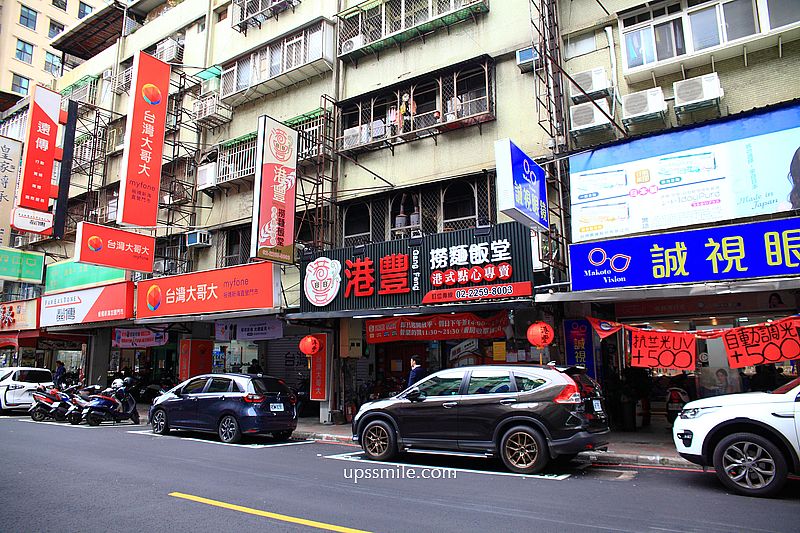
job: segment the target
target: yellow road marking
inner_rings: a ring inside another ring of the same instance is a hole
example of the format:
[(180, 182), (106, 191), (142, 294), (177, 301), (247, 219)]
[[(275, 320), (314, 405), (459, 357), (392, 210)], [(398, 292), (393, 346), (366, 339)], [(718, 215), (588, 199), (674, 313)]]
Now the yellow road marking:
[(206, 498), (178, 492), (171, 492), (169, 496), (188, 500), (213, 506), (286, 522), (303, 525), (319, 529), (344, 533), (370, 533), (362, 530), (294, 517), (246, 507)]

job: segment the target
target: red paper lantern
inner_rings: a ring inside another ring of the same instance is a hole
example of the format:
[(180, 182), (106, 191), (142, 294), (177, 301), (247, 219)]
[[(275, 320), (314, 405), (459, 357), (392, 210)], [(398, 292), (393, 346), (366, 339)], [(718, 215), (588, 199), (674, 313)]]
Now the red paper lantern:
[(550, 325), (544, 322), (535, 322), (528, 327), (527, 334), (527, 338), (533, 346), (540, 348), (547, 346), (554, 340), (554, 330)]
[(312, 335), (307, 335), (301, 340), (299, 344), (299, 348), (302, 353), (307, 356), (311, 356), (319, 352), (321, 347), (318, 339)]

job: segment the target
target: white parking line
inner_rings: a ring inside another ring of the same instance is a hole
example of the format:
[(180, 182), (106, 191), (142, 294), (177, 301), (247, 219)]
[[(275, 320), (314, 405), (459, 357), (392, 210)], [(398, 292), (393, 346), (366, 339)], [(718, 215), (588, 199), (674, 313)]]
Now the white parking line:
[(107, 428), (117, 428), (132, 427), (133, 425), (128, 423), (116, 424), (110, 424), (104, 423), (98, 426), (89, 426), (85, 424), (77, 425), (73, 425), (66, 421), (62, 422), (54, 421), (44, 421), (38, 422), (31, 419), (16, 419), (17, 421), (43, 425), (53, 425), (61, 427), (79, 428), (84, 429)]
[(325, 456), (323, 458), (355, 462), (369, 463), (377, 468), (384, 467), (414, 467), (425, 468), (433, 470), (440, 470), (489, 475), (535, 479), (544, 479), (561, 481), (569, 478), (571, 474), (541, 474), (529, 475), (510, 472), (497, 472), (462, 468), (433, 466), (390, 462), (379, 462), (357, 457), (363, 455), (362, 451)]
[(308, 444), (314, 443), (317, 441), (310, 440), (287, 442), (268, 444), (234, 444), (191, 437), (186, 437), (175, 435), (160, 435), (152, 433), (150, 430), (141, 430), (137, 431), (129, 431), (127, 433), (143, 435), (148, 435), (152, 437), (163, 438), (170, 438), (219, 445), (255, 449), (289, 446)]

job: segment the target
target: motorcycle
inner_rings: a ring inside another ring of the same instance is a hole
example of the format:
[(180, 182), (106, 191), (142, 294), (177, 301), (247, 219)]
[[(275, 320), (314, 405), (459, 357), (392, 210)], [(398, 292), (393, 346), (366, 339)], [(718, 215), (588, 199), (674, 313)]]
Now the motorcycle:
[(666, 411), (668, 422), (672, 425), (683, 408), (690, 400), (688, 393), (684, 389), (677, 387), (671, 387), (667, 389), (666, 398)]
[(105, 421), (119, 422), (130, 419), (137, 426), (140, 422), (135, 400), (129, 391), (133, 381), (127, 377), (125, 381), (118, 379), (114, 380), (111, 387), (107, 388), (99, 394), (90, 396), (90, 401), (83, 411), (83, 417), (89, 426), (96, 426)]
[(64, 396), (68, 397), (68, 395), (64, 395), (55, 387), (47, 388), (43, 386), (39, 386), (32, 394), (33, 402), (28, 411), (33, 421), (41, 422), (49, 418), (61, 421), (65, 420), (58, 408), (61, 402), (64, 401)]
[(65, 415), (67, 420), (73, 425), (77, 425), (81, 423), (83, 419), (83, 412), (89, 404), (91, 400), (91, 396), (99, 393), (102, 388), (98, 385), (92, 385), (79, 390), (71, 396), (71, 403)]

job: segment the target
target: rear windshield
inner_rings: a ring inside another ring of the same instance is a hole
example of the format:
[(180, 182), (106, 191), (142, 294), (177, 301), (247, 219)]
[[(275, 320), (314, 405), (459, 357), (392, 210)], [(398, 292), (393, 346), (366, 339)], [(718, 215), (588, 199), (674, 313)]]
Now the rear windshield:
[(17, 381), (32, 383), (44, 383), (53, 381), (51, 372), (47, 370), (20, 370), (18, 373)]
[(799, 385), (800, 385), (800, 376), (792, 381), (787, 383), (773, 391), (773, 394), (783, 394), (788, 392)]
[(261, 377), (252, 379), (253, 386), (256, 393), (260, 394), (271, 393), (289, 393), (289, 389), (283, 381), (275, 378), (265, 377)]
[(586, 374), (582, 373), (575, 373), (570, 376), (576, 383), (583, 397), (593, 397), (591, 396), (603, 395), (599, 384)]

